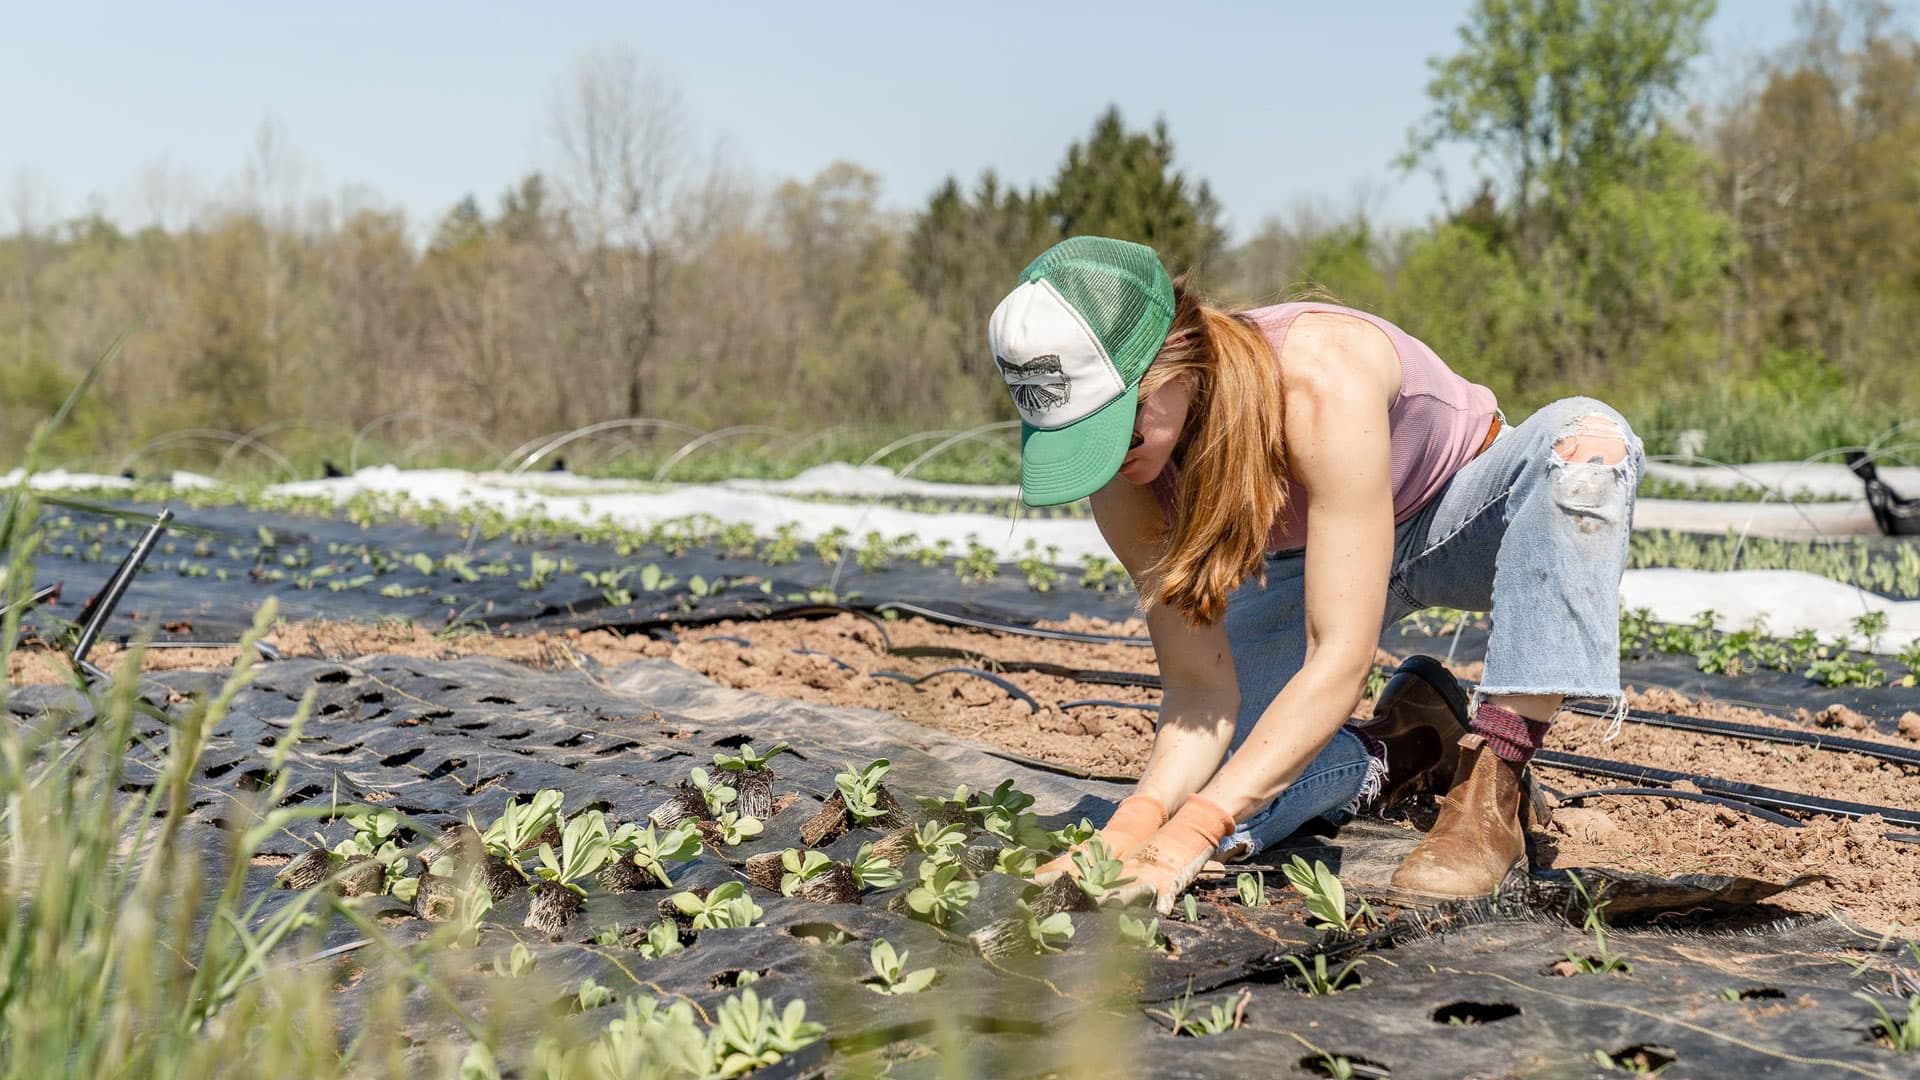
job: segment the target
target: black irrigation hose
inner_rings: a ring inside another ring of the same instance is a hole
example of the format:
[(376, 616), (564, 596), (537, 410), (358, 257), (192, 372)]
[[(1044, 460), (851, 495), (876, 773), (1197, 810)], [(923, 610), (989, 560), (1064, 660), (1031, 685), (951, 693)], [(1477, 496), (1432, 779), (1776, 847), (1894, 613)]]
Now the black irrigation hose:
[(874, 606), (875, 611), (895, 610), (945, 624), (1023, 636), (1097, 644), (1114, 644), (1141, 647), (1151, 647), (1151, 639), (1144, 637), (1109, 635), (1053, 630), (1003, 623), (940, 611), (905, 602), (890, 601)]
[[(1804, 731), (1693, 717), (1675, 714), (1629, 709), (1625, 717), (1630, 721), (1650, 726), (1763, 741), (1807, 746), (1816, 749), (1865, 755), (1898, 764), (1920, 767), (1920, 749), (1916, 749), (1839, 736), (1828, 736)], [(1606, 718), (1613, 714), (1607, 707), (1584, 702), (1577, 702), (1563, 706), (1566, 711), (1587, 716)]]
[[(1761, 786), (1583, 756), (1541, 750), (1534, 760), (1545, 766), (1628, 781), (1636, 787), (1603, 792), (1617, 794), (1655, 794), (1719, 805), (1790, 827), (1800, 827), (1778, 810), (1854, 818), (1878, 814), (1891, 824), (1920, 828), (1920, 814), (1899, 808), (1835, 800)], [(1802, 732), (1630, 709), (1626, 718), (1640, 723), (1732, 737), (1803, 745), (1871, 756), (1896, 763), (1920, 765), (1920, 753), (1861, 740), (1822, 737)], [(884, 629), (880, 630), (891, 654), (906, 656), (963, 658), (978, 663), (989, 663), (1003, 671), (1045, 674), (1088, 683), (1158, 688), (1161, 682), (1156, 675), (1076, 669), (1044, 662), (1000, 662), (975, 651), (936, 646), (910, 646), (894, 650)], [(948, 624), (1041, 638), (1099, 643), (1150, 644), (1150, 640), (1034, 629), (950, 614), (902, 602), (888, 602), (873, 610), (895, 610)], [(889, 671), (870, 672), (871, 676), (894, 679), (915, 686), (942, 674), (963, 674), (988, 680), (1038, 713), (1038, 703), (1023, 690), (992, 672), (970, 667), (948, 667), (920, 677)], [(1105, 776), (1004, 752), (993, 755), (1032, 767), (1086, 779), (1128, 782), (1132, 777)], [(1159, 711), (1157, 706), (1087, 698), (1057, 706), (1064, 709), (1094, 705)], [(793, 609), (766, 617), (803, 617), (808, 613), (859, 613), (837, 605), (810, 609)], [(1696, 798), (1693, 792), (1664, 790), (1646, 785), (1666, 785), (1689, 781), (1710, 797)], [(1594, 706), (1576, 702), (1567, 709), (1583, 715), (1608, 715)], [(1570, 798), (1583, 798), (1597, 793), (1584, 793)]]
[(1805, 823), (1753, 804), (1738, 799), (1710, 793), (1648, 787), (1617, 787), (1585, 791), (1557, 797), (1557, 805), (1571, 805), (1585, 800), (1607, 796), (1640, 796), (1666, 798), (1710, 804), (1739, 812), (1779, 826), (1796, 829), (1805, 828)]
[(913, 658), (945, 658), (962, 659), (981, 666), (1008, 673), (1032, 673), (1052, 676), (1089, 684), (1123, 686), (1159, 689), (1162, 682), (1157, 675), (1130, 672), (1072, 668), (1064, 665), (1040, 661), (1002, 661), (974, 650), (940, 646), (907, 646), (890, 651), (892, 655)]
[(1160, 710), (1160, 705), (1151, 703), (1136, 703), (1107, 699), (1083, 699), (1059, 703), (1056, 707), (1062, 710), (1069, 710), (1082, 707), (1106, 707), (1124, 709), (1134, 709), (1152, 712), (1157, 714)]
[(1775, 810), (1818, 814), (1854, 819), (1877, 814), (1890, 824), (1920, 829), (1920, 813), (1906, 809), (1830, 799), (1746, 783), (1553, 751), (1542, 750), (1533, 758), (1536, 765), (1626, 781), (1637, 786), (1656, 786), (1687, 782), (1705, 791)]
[(819, 656), (827, 659), (842, 669), (850, 673), (858, 674), (858, 669), (829, 653), (817, 650), (802, 648), (795, 648), (790, 651), (797, 655)]
[(981, 750), (988, 756), (1015, 763), (1034, 770), (1091, 781), (1125, 784), (1134, 784), (1140, 778), (1136, 775), (1106, 774), (1062, 764), (989, 746)]
[(993, 673), (976, 668), (957, 666), (942, 669), (917, 677), (889, 671), (870, 672), (871, 676), (891, 678), (916, 686), (936, 677), (949, 674), (961, 674), (985, 680), (997, 686), (1014, 698), (1026, 704), (1032, 713), (1039, 712), (1039, 703), (1030, 695), (1013, 683)]
[(755, 621), (781, 621), (795, 619), (808, 619), (843, 614), (858, 616), (873, 626), (882, 640), (884, 651), (892, 654), (895, 650), (883, 620), (877, 617), (872, 611), (846, 604), (815, 604), (772, 610), (758, 617)]

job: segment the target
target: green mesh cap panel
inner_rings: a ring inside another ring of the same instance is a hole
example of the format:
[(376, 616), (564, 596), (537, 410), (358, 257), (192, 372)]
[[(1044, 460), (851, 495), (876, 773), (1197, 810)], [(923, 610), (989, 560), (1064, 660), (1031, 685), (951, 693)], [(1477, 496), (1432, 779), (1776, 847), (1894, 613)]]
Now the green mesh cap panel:
[(1084, 236), (1063, 240), (1045, 251), (1021, 272), (1020, 283), (1046, 279), (1082, 315), (1128, 386), (1136, 386), (1164, 342), (1172, 323), (1175, 302), (1172, 282), (1152, 247), (1104, 237)]

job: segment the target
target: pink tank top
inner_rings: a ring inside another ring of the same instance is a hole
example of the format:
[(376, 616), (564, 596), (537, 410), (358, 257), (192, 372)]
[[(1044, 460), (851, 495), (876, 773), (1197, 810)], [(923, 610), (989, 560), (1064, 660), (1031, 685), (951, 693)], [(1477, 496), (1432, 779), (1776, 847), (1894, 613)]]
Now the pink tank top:
[[(1497, 409), (1493, 392), (1454, 373), (1431, 348), (1386, 320), (1361, 311), (1324, 303), (1289, 303), (1251, 310), (1242, 314), (1264, 333), (1278, 358), (1292, 321), (1307, 312), (1335, 312), (1360, 318), (1382, 330), (1393, 344), (1401, 364), (1402, 387), (1389, 412), (1391, 439), (1391, 482), (1396, 525), (1409, 519), (1442, 490), (1452, 475), (1476, 455), (1485, 441)], [(1297, 549), (1306, 545), (1308, 494), (1289, 479), (1288, 505), (1272, 526), (1268, 547), (1273, 552)], [(1179, 468), (1171, 461), (1150, 486), (1164, 514), (1171, 520)]]

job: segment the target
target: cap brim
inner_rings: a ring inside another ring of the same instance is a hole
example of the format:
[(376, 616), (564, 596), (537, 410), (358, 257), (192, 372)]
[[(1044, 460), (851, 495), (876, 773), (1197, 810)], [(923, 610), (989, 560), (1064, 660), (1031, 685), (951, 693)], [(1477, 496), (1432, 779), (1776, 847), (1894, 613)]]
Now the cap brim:
[(1022, 425), (1021, 482), (1023, 500), (1030, 506), (1049, 506), (1073, 502), (1100, 490), (1116, 475), (1128, 452), (1137, 411), (1138, 391), (1137, 383), (1103, 408), (1063, 429), (1045, 430)]

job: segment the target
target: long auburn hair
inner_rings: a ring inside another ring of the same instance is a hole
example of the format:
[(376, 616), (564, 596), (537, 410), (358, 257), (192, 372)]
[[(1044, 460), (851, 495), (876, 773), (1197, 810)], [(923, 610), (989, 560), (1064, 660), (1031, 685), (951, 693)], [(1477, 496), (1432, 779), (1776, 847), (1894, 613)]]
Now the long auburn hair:
[(1172, 519), (1161, 557), (1147, 570), (1142, 607), (1161, 602), (1179, 611), (1193, 624), (1211, 625), (1224, 616), (1227, 594), (1251, 576), (1264, 582), (1264, 558), (1272, 525), (1287, 506), (1288, 479), (1283, 432), (1284, 395), (1275, 354), (1264, 334), (1245, 316), (1219, 308), (1188, 287), (1185, 274), (1175, 282), (1175, 315), (1165, 342), (1143, 377), (1140, 392), (1143, 398), (1176, 378), (1187, 378), (1193, 395), (1176, 446), (1182, 448)]

